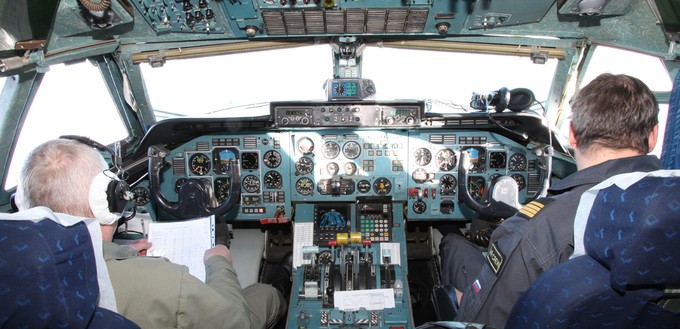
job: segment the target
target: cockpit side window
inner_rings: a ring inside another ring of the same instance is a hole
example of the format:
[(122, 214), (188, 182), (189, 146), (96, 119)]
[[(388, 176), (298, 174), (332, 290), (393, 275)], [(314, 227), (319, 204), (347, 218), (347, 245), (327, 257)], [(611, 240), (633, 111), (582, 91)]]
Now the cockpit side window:
[[(88, 137), (105, 145), (124, 139), (128, 136), (128, 132), (110, 95), (101, 74), (98, 69), (88, 61), (67, 65), (61, 64), (51, 66), (43, 79), (27, 113), (13, 153), (4, 188), (8, 190), (16, 186), (19, 171), (28, 152), (36, 146), (45, 141), (56, 138), (62, 135), (79, 135)], [(2, 79), (0, 85), (5, 84)]]
[[(661, 58), (632, 51), (607, 46), (597, 45), (588, 64), (585, 69), (581, 86), (584, 86), (596, 77), (602, 73), (625, 74), (633, 76), (641, 80), (648, 85), (650, 89), (656, 93), (666, 93), (671, 91), (672, 87), (672, 82), (665, 67)], [(668, 110), (668, 101), (663, 99), (659, 99), (659, 132), (658, 141), (655, 148), (651, 153), (660, 156), (665, 129)], [(568, 133), (569, 121), (565, 120), (564, 124), (560, 128), (560, 132), (563, 137), (568, 138)], [(571, 110), (566, 103), (566, 110), (570, 112)], [(572, 95), (569, 95), (567, 99), (571, 99)]]

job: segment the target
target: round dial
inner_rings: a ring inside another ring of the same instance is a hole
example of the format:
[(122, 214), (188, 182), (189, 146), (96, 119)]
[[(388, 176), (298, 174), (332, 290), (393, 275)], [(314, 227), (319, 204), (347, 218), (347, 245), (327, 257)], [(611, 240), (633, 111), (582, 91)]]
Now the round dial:
[(523, 190), (526, 186), (526, 182), (524, 177), (522, 175), (518, 174), (512, 174), (511, 177), (516, 181), (519, 190)]
[(326, 169), (327, 170), (329, 175), (334, 176), (338, 174), (339, 170), (339, 166), (338, 164), (334, 162), (331, 162), (327, 164)]
[(417, 201), (413, 203), (413, 211), (417, 214), (421, 214), (425, 212), (426, 211), (427, 205), (422, 201)]
[(426, 148), (418, 148), (414, 153), (415, 160), (417, 165), (421, 166), (425, 166), (431, 162), (432, 158), (431, 152)]
[(313, 160), (307, 157), (300, 157), (302, 158), (298, 159), (295, 165), (297, 175), (305, 175), (310, 173), (313, 171), (314, 165)]
[(202, 153), (194, 153), (189, 159), (189, 165), (191, 173), (199, 176), (203, 176), (209, 173), (211, 167), (211, 163), (210, 158), (206, 155)]
[(468, 172), (475, 173), (483, 173), (486, 169), (486, 150), (481, 147), (468, 147), (461, 152), (467, 152), (469, 156), (470, 161), (473, 167)]
[(468, 182), (468, 186), (470, 193), (470, 194), (473, 198), (480, 201), (484, 193), (484, 189), (485, 183), (484, 178), (480, 177), (470, 177)]
[(357, 167), (355, 163), (351, 162), (348, 162), (344, 164), (343, 168), (346, 175), (353, 175), (356, 173), (357, 169)]
[(503, 176), (500, 174), (492, 174), (490, 177), (489, 175), (488, 182), (491, 183), (497, 178)]
[(298, 194), (306, 196), (313, 194), (314, 188), (314, 184), (312, 180), (310, 178), (306, 177), (301, 177), (303, 178), (298, 179), (296, 183), (296, 187), (295, 187)]
[(281, 163), (282, 160), (281, 155), (278, 151), (272, 150), (266, 151), (263, 157), (263, 162), (266, 166), (270, 168), (274, 168), (278, 167)]
[(527, 169), (527, 161), (526, 157), (522, 154), (516, 153), (511, 156), (509, 162), (509, 170), (514, 171), (526, 171)]
[(319, 253), (317, 258), (317, 262), (324, 265), (329, 265), (333, 264), (333, 254), (328, 250), (324, 250)]
[(241, 154), (242, 168), (248, 170), (255, 170), (259, 168), (259, 161), (258, 154), (255, 152), (245, 152)]
[(367, 180), (360, 180), (357, 184), (357, 189), (360, 193), (364, 194), (369, 192), (371, 188), (371, 185), (369, 181)]
[(454, 168), (457, 162), (457, 158), (455, 152), (448, 148), (446, 148), (437, 152), (436, 159), (436, 163), (438, 168), (443, 171), (449, 171)]
[(314, 143), (310, 138), (306, 137), (299, 139), (297, 145), (298, 150), (303, 154), (310, 154), (313, 152), (314, 148)]
[(440, 194), (443, 195), (455, 195), (456, 191), (457, 181), (455, 177), (453, 175), (449, 174), (444, 174), (440, 179)]
[(229, 196), (229, 193), (230, 183), (228, 178), (216, 178), (214, 184), (214, 191), (216, 199), (221, 203), (223, 201)]
[(337, 157), (338, 156), (340, 152), (340, 148), (338, 144), (336, 142), (332, 141), (328, 141), (322, 145), (322, 153), (325, 157), (329, 159), (333, 159)]
[(249, 193), (258, 193), (260, 189), (260, 181), (258, 177), (254, 175), (248, 175), (243, 179), (242, 184), (242, 186), (245, 191)]
[(392, 186), (390, 180), (386, 178), (382, 177), (376, 179), (373, 183), (373, 189), (376, 194), (381, 195), (385, 195), (390, 193), (391, 191)]
[(491, 152), (489, 156), (489, 167), (493, 169), (501, 169), (505, 168), (506, 164), (506, 160), (507, 156), (505, 152)]
[(339, 83), (335, 85), (334, 90), (334, 95), (340, 96), (344, 96), (346, 91), (346, 88), (344, 83)]
[(186, 178), (179, 178), (175, 183), (175, 187), (174, 189), (176, 193), (179, 193), (181, 186), (186, 182)]
[(281, 189), (283, 182), (281, 174), (275, 171), (268, 171), (264, 176), (264, 187), (268, 189)]
[(147, 188), (143, 187), (137, 187), (133, 188), (131, 192), (132, 192), (134, 196), (132, 201), (133, 205), (138, 206), (143, 206), (149, 203), (150, 201), (150, 192)]
[(412, 180), (418, 184), (420, 184), (424, 183), (429, 180), (429, 176), (427, 172), (426, 172), (424, 168), (417, 168), (412, 174)]
[(345, 157), (349, 159), (353, 159), (357, 158), (360, 154), (361, 152), (361, 148), (359, 144), (355, 141), (349, 141), (343, 145), (342, 151)]

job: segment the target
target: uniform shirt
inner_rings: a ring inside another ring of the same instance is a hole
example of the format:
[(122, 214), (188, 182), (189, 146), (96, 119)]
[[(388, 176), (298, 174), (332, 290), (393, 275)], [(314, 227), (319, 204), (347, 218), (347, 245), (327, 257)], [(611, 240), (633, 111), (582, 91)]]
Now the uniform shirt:
[(578, 171), (559, 182), (549, 189), (547, 198), (541, 198), (526, 205), (515, 215), (507, 219), (492, 233), (487, 259), (476, 279), (465, 289), (460, 308), (456, 317), (457, 321), (481, 323), (497, 328), (503, 328), (515, 302), (539, 275), (555, 265), (568, 260), (573, 252), (573, 225), (581, 194), (593, 186), (612, 176), (623, 173), (638, 171), (647, 172), (661, 169), (661, 161), (655, 156), (637, 156), (612, 160)]

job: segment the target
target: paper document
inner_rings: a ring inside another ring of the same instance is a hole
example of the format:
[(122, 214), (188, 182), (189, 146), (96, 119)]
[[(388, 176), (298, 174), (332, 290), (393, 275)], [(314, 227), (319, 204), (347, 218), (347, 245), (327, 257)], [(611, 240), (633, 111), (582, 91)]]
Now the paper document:
[(181, 221), (167, 222), (152, 222), (149, 227), (148, 241), (152, 243), (152, 247), (147, 252), (147, 256), (158, 256), (165, 257), (175, 263), (187, 266), (190, 273), (205, 283), (205, 267), (203, 261), (204, 252), (215, 245), (215, 220), (214, 216), (207, 217)]
[(314, 223), (295, 223), (294, 230), (294, 234), (293, 267), (296, 268), (304, 264), (310, 264), (312, 260), (308, 259), (304, 259), (303, 254), (303, 248), (306, 246), (313, 246)]
[(395, 306), (394, 289), (371, 289), (369, 290), (343, 291), (337, 291), (334, 296), (335, 300), (335, 307), (341, 310), (348, 311), (358, 310), (363, 307), (367, 310), (382, 310), (388, 308), (394, 308)]

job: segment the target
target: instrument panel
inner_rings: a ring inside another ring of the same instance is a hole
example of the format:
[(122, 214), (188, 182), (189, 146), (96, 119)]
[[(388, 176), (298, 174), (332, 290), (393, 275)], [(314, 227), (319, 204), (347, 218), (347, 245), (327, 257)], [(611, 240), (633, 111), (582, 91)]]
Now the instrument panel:
[(467, 185), (473, 198), (483, 202), (490, 183), (496, 176), (507, 175), (515, 179), (519, 187), (519, 201), (523, 203), (539, 191), (540, 179), (538, 157), (531, 149), (501, 135), (483, 131), (429, 129), (327, 128), (320, 129), (302, 129), (286, 131), (252, 131), (229, 134), (199, 136), (176, 148), (165, 159), (173, 169), (162, 171), (161, 188), (169, 200), (177, 199), (179, 186), (187, 179), (207, 180), (213, 188), (214, 197), (219, 204), (228, 196), (232, 166), (239, 166), (241, 187), (239, 205), (227, 215), (232, 220), (277, 222), (292, 215), (294, 205), (300, 203), (345, 202), (354, 203), (358, 197), (390, 196), (392, 200), (405, 205), (405, 213), (409, 220), (466, 220), (474, 216), (474, 212), (458, 201), (457, 172), (461, 153), (466, 151), (472, 162)]

